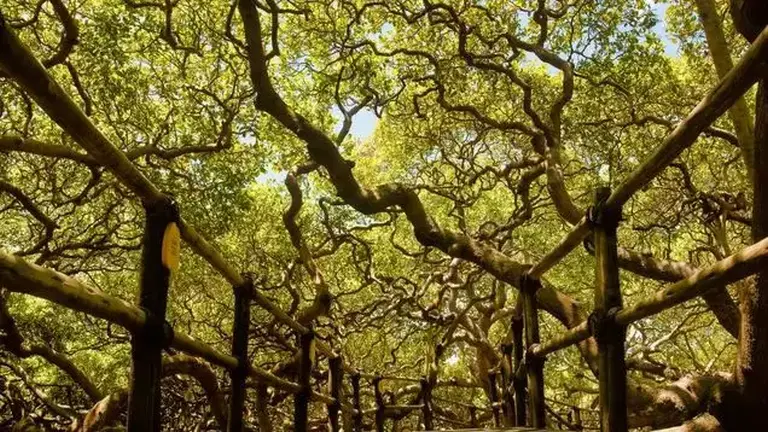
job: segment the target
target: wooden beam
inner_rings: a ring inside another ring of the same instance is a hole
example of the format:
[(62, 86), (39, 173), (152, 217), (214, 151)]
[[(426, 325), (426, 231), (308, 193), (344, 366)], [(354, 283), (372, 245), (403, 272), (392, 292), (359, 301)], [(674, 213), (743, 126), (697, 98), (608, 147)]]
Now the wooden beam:
[(541, 286), (540, 281), (526, 276), (522, 280), (520, 292), (523, 299), (523, 315), (526, 347), (525, 364), (528, 386), (528, 395), (531, 418), (531, 426), (535, 428), (545, 428), (545, 410), (543, 368), (543, 359), (530, 355), (530, 348), (540, 342), (537, 304), (536, 299), (536, 293)]
[(341, 405), (341, 395), (343, 375), (342, 359), (339, 357), (329, 358), (329, 377), (328, 379), (330, 396), (335, 400), (335, 403), (328, 405), (329, 426), (330, 432), (337, 432), (340, 430), (339, 419), (339, 412)]
[(238, 367), (230, 371), (231, 388), (227, 432), (243, 432), (243, 413), (245, 401), (247, 395), (246, 384), (248, 357), (248, 341), (250, 322), (250, 316), (251, 296), (254, 288), (252, 279), (246, 275), (244, 285), (233, 286), (234, 298), (234, 315), (232, 335), (232, 356), (238, 360)]
[(614, 317), (623, 305), (620, 288), (617, 245), (617, 230), (621, 215), (621, 208), (607, 205), (606, 201), (610, 195), (610, 188), (598, 188), (595, 193), (595, 202), (590, 211), (590, 222), (594, 226), (596, 269), (595, 310), (591, 317), (593, 330), (598, 346), (599, 383), (601, 418), (601, 431), (606, 432), (628, 432), (627, 409), (627, 384), (624, 345), (626, 328), (616, 323)]
[(353, 415), (353, 428), (354, 432), (362, 432), (363, 426), (363, 415), (361, 407), (360, 379), (360, 373), (354, 372), (351, 376), (351, 382), (353, 394), (353, 408), (355, 411)]
[(621, 310), (616, 317), (617, 322), (625, 325), (653, 315), (689, 300), (699, 296), (714, 286), (726, 285), (732, 283), (756, 273), (768, 265), (768, 236), (761, 241), (748, 247), (710, 266), (695, 273), (687, 278), (677, 282), (628, 308)]
[(384, 432), (385, 414), (385, 410), (386, 408), (380, 386), (382, 379), (381, 377), (375, 377), (372, 382), (374, 389), (375, 405), (376, 403), (375, 414), (375, 422), (376, 432)]
[(423, 406), (422, 411), (422, 421), (424, 426), (424, 430), (433, 430), (434, 426), (432, 408), (432, 384), (427, 376), (423, 376), (420, 381), (421, 393), (421, 401)]
[(497, 373), (489, 370), (488, 374), (489, 388), (488, 387), (490, 404), (492, 410), (494, 422), (494, 426), (497, 428), (501, 427), (501, 419), (500, 414), (498, 394), (497, 383)]
[(179, 218), (177, 205), (169, 198), (160, 195), (156, 200), (144, 202), (145, 220), (141, 261), (139, 305), (147, 314), (144, 327), (132, 332), (131, 343), (132, 373), (128, 407), (127, 428), (128, 432), (159, 432), (161, 427), (161, 417), (160, 412), (161, 392), (160, 388), (162, 372), (161, 356), (163, 348), (168, 346), (172, 337), (171, 330), (165, 328), (165, 319), (171, 271), (176, 267), (170, 261), (178, 262), (178, 233), (176, 224)]
[(300, 389), (294, 396), (294, 430), (297, 432), (308, 432), (308, 413), (310, 396), (312, 392), (310, 379), (315, 360), (314, 347), (314, 342), (315, 336), (313, 331), (307, 333), (298, 335), (300, 350), (300, 355), (298, 367), (298, 382)]
[(524, 350), (523, 339), (523, 319), (519, 316), (514, 316), (511, 320), (511, 328), (513, 339), (513, 370), (512, 377), (514, 390), (515, 412), (516, 426), (526, 426), (526, 413), (527, 397), (526, 392), (527, 382), (525, 377), (519, 378), (517, 372), (524, 368), (523, 363)]
[(512, 389), (514, 380), (513, 363), (512, 359), (513, 351), (513, 344), (501, 344), (502, 362), (501, 372), (502, 374), (502, 392), (501, 396), (502, 400), (502, 406), (504, 417), (504, 426), (510, 427), (516, 425), (513, 393)]
[[(621, 206), (638, 191), (649, 184), (653, 179), (686, 149), (694, 143), (701, 133), (723, 114), (745, 93), (756, 83), (765, 67), (765, 61), (768, 57), (768, 28), (765, 28), (736, 65), (701, 101), (666, 137), (659, 147), (622, 182), (607, 201), (608, 206)], [(535, 264), (527, 273), (532, 277), (539, 278), (556, 264), (579, 244), (590, 232), (586, 221), (583, 217), (558, 245)]]
[(538, 357), (544, 357), (554, 352), (578, 343), (591, 337), (588, 321), (585, 321), (545, 343), (539, 344), (532, 347), (531, 352)]

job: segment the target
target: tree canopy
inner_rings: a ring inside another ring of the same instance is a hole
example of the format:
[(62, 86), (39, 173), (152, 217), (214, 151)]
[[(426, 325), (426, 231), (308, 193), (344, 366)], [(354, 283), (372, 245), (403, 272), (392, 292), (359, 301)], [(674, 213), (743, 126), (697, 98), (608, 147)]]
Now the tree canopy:
[[(313, 326), (318, 336), (360, 371), (374, 375), (420, 377), (436, 365), (441, 383), (434, 391), (437, 424), (444, 428), (468, 425), (468, 405), (487, 408), (489, 372), (501, 362), (500, 345), (511, 342), (510, 321), (520, 316), (520, 277), (582, 219), (597, 186), (617, 187), (721, 80), (750, 43), (734, 28), (730, 3), (723, 0), (387, 0), (149, 0), (3, 0), (0, 24), (16, 34), (109, 142), (120, 148), (151, 182), (174, 196), (182, 215), (239, 270), (253, 275), (257, 289), (299, 323)], [(51, 118), (0, 60), (0, 251), (73, 277), (96, 290), (135, 304), (144, 220), (142, 203), (105, 165)], [(629, 305), (753, 243), (754, 91), (750, 91), (651, 183), (625, 204), (618, 236), (623, 300)], [(131, 370), (128, 330), (0, 286), (0, 428), (23, 424), (45, 430), (101, 430), (83, 421), (87, 412), (100, 406), (112, 425), (120, 424)], [(712, 289), (698, 299), (631, 325), (627, 330), (630, 424), (648, 430), (724, 418), (711, 408), (736, 378), (742, 307), (754, 279)], [(228, 353), (233, 315), (232, 285), (185, 245), (180, 268), (173, 276), (167, 316), (175, 328)], [(163, 417), (167, 430), (223, 430), (228, 374), (195, 357), (174, 352), (164, 359)], [(555, 427), (597, 429), (596, 343), (591, 339), (549, 356), (545, 367), (548, 423)], [(595, 253), (589, 240), (545, 275), (538, 296), (543, 341), (583, 322), (593, 308)], [(253, 304), (249, 337), (252, 363), (295, 382), (297, 346), (295, 332)], [(260, 430), (287, 430), (292, 418), (289, 394), (252, 383), (244, 422)], [(419, 383), (384, 381), (385, 397), (394, 404), (409, 404)], [(313, 403), (309, 418), (321, 428), (325, 407)], [(395, 427), (417, 429), (418, 416), (404, 416)], [(363, 385), (364, 409), (373, 403), (372, 387)], [(490, 412), (481, 409), (477, 421), (491, 425)], [(322, 364), (315, 378), (328, 380)]]

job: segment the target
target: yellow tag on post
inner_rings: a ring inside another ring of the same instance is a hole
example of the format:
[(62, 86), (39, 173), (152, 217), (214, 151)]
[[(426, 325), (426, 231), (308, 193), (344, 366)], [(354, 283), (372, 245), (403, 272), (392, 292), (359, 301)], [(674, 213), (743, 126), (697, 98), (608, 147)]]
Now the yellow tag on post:
[(162, 264), (172, 272), (178, 269), (180, 262), (180, 243), (181, 241), (179, 228), (175, 222), (171, 222), (167, 226), (164, 233), (162, 244)]

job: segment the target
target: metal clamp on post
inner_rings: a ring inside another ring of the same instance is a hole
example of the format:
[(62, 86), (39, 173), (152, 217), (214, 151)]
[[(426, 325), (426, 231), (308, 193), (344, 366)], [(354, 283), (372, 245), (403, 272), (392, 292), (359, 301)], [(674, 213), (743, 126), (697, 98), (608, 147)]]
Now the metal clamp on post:
[(616, 321), (616, 316), (621, 309), (622, 308), (615, 307), (610, 309), (606, 312), (600, 309), (596, 309), (589, 315), (587, 323), (589, 333), (599, 343), (608, 342), (611, 338), (620, 336), (620, 333), (615, 330), (620, 328)]
[[(621, 207), (608, 207), (605, 204), (610, 195), (609, 190), (606, 188), (595, 205), (588, 207), (586, 211), (585, 218), (587, 224), (592, 232), (597, 227), (602, 227), (603, 229), (616, 231), (622, 218), (622, 214)], [(586, 251), (591, 254), (595, 253), (594, 237), (590, 235), (583, 240), (583, 245)]]
[(145, 324), (136, 335), (140, 337), (142, 341), (156, 348), (163, 350), (170, 347), (175, 337), (174, 329), (168, 321), (164, 319), (160, 319), (157, 314), (152, 313), (149, 309), (143, 306), (138, 307), (144, 312), (146, 319)]
[(527, 368), (528, 367), (543, 367), (546, 360), (546, 356), (539, 356), (533, 353), (533, 348), (539, 344), (535, 344), (525, 350), (523, 361), (523, 366)]
[(621, 207), (611, 206), (605, 205), (610, 195), (610, 191), (606, 189), (607, 192), (602, 193), (598, 201), (587, 209), (585, 217), (588, 226), (592, 229), (598, 226), (607, 229), (616, 229), (622, 219), (622, 212)]

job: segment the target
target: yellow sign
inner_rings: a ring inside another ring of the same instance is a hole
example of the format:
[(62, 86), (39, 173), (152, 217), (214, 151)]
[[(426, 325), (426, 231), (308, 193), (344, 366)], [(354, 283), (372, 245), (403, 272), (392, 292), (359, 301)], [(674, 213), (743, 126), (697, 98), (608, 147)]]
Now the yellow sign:
[(178, 269), (180, 262), (180, 243), (181, 243), (179, 227), (173, 222), (168, 224), (165, 230), (162, 243), (162, 262), (165, 267), (172, 271), (176, 271)]

